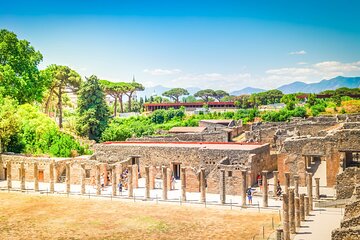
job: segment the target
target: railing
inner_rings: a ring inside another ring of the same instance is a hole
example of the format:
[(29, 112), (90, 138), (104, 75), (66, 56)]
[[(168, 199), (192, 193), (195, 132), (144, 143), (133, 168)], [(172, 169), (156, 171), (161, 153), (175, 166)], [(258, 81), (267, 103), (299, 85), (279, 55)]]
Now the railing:
[(255, 203), (251, 205), (247, 205), (244, 207), (240, 204), (236, 202), (232, 202), (232, 198), (224, 204), (222, 204), (215, 200), (211, 201), (200, 202), (199, 200), (190, 200), (182, 201), (181, 197), (168, 199), (167, 200), (161, 199), (161, 195), (156, 194), (156, 196), (146, 199), (144, 195), (136, 195), (134, 191), (133, 197), (128, 197), (127, 192), (123, 192), (118, 195), (114, 196), (110, 193), (102, 193), (99, 195), (93, 192), (88, 191), (84, 194), (78, 191), (72, 191), (68, 193), (64, 191), (56, 191), (55, 189), (54, 193), (49, 192), (49, 188), (45, 189), (41, 189), (36, 192), (31, 188), (27, 188), (23, 190), (19, 188), (13, 188), (9, 189), (6, 187), (1, 187), (0, 191), (5, 192), (20, 192), (28, 194), (35, 193), (50, 195), (64, 195), (68, 197), (73, 196), (83, 196), (87, 198), (101, 198), (113, 200), (117, 200), (126, 199), (135, 201), (152, 201), (157, 204), (162, 202), (167, 203), (172, 203), (182, 205), (186, 204), (191, 205), (193, 204), (198, 205), (204, 205), (205, 208), (211, 206), (215, 206), (225, 208), (227, 208), (231, 210), (236, 209), (240, 210), (245, 209), (257, 210), (257, 212), (267, 212), (278, 213), (281, 222), (281, 213), (279, 207), (276, 206), (272, 207), (261, 207), (259, 202)]

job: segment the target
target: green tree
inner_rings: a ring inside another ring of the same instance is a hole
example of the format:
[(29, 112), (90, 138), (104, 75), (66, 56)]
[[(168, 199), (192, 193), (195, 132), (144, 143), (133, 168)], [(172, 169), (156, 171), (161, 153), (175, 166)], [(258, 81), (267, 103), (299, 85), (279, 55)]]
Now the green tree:
[[(251, 99), (251, 95), (243, 94), (245, 95), (242, 95), (235, 97), (235, 105), (240, 108), (245, 109), (251, 108), (255, 106), (254, 105), (252, 101), (249, 99)], [(254, 97), (253, 99), (255, 100)]]
[(267, 91), (254, 94), (251, 95), (251, 101), (255, 102), (254, 103), (254, 106), (265, 105), (277, 103), (279, 103), (282, 97), (283, 97), (283, 93), (279, 90), (275, 89), (273, 90), (269, 90)]
[(179, 102), (179, 97), (182, 96), (189, 95), (189, 93), (186, 89), (182, 88), (174, 88), (172, 89), (171, 89), (167, 91), (166, 91), (161, 95), (168, 97), (172, 99), (176, 102)]
[(146, 88), (141, 84), (134, 81), (136, 80), (133, 77), (133, 81), (127, 86), (128, 88), (126, 92), (125, 93), (128, 97), (128, 109), (130, 113), (132, 109), (131, 100), (132, 102), (132, 97), (134, 93), (134, 92), (138, 91), (142, 91)]
[(201, 90), (195, 93), (194, 95), (195, 97), (199, 97), (205, 101), (205, 102), (209, 102), (209, 98), (217, 96), (216, 95), (216, 94), (214, 90), (210, 89), (204, 89), (206, 90)]
[(45, 104), (45, 113), (48, 113), (49, 104), (53, 95), (57, 96), (57, 104), (59, 121), (58, 124), (60, 128), (62, 128), (63, 116), (63, 107), (64, 93), (68, 90), (74, 92), (78, 91), (81, 84), (82, 80), (79, 74), (75, 71), (66, 66), (56, 65), (54, 64), (49, 66), (44, 70), (42, 74), (47, 78), (51, 79), (51, 84), (49, 90), (48, 97)]
[(221, 99), (227, 96), (230, 96), (228, 95), (230, 94), (225, 91), (221, 90), (217, 90), (216, 89), (215, 94), (216, 95), (212, 96), (220, 102)]
[(49, 80), (41, 76), (38, 67), (39, 63), (42, 61), (42, 57), (41, 53), (33, 48), (27, 40), (19, 40), (14, 33), (4, 29), (0, 29), (0, 93), (4, 96), (8, 96), (17, 100), (20, 104), (28, 102), (41, 101), (44, 92), (49, 84)]
[(186, 103), (190, 103), (197, 102), (197, 99), (192, 95), (190, 95), (186, 97), (183, 97), (182, 101)]
[(74, 137), (61, 131), (55, 122), (45, 114), (40, 111), (37, 107), (29, 104), (24, 104), (17, 107), (17, 113), (19, 117), (19, 130), (16, 135), (11, 138), (11, 141), (8, 145), (7, 149), (12, 152), (39, 155), (48, 154), (51, 156), (64, 157), (68, 157), (84, 153), (85, 149)]
[(309, 94), (307, 98), (307, 101), (306, 102), (310, 107), (315, 105), (317, 102), (316, 95), (314, 94)]
[(105, 95), (100, 86), (99, 80), (96, 76), (92, 75), (91, 77), (87, 78), (85, 83), (83, 83), (79, 92), (78, 103), (78, 116), (77, 129), (80, 135), (85, 136), (92, 140), (99, 141), (102, 133), (106, 128), (108, 122), (109, 116), (109, 111), (106, 104), (105, 99)]
[(7, 150), (7, 147), (12, 137), (16, 135), (19, 130), (19, 121), (20, 121), (19, 117), (17, 113), (17, 107), (16, 109), (17, 103), (13, 100), (9, 98), (1, 99), (0, 97), (0, 153)]
[(289, 110), (294, 110), (295, 108), (295, 106), (297, 101), (296, 94), (286, 94), (285, 96), (284, 94), (280, 101), (281, 102), (285, 104), (286, 104), (286, 108)]
[(100, 83), (106, 94), (111, 96), (113, 97), (115, 101), (114, 108), (114, 116), (116, 116), (117, 110), (117, 101), (119, 101), (120, 105), (120, 111), (124, 113), (123, 97), (125, 94), (133, 90), (131, 89), (133, 88), (131, 83), (123, 82), (112, 82), (105, 80), (100, 80)]

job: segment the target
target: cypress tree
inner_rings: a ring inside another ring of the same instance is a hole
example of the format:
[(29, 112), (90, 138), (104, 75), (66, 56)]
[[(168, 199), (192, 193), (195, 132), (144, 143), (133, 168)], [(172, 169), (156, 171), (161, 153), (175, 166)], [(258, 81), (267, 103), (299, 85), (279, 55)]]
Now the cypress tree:
[(98, 142), (101, 136), (102, 132), (106, 129), (108, 122), (110, 114), (105, 99), (105, 95), (101, 87), (100, 88), (99, 80), (96, 76), (92, 75), (91, 77), (87, 78), (85, 84), (84, 82), (79, 92), (78, 101), (78, 107), (77, 111), (78, 115), (77, 126), (77, 130), (81, 136), (85, 136), (92, 140), (94, 140)]

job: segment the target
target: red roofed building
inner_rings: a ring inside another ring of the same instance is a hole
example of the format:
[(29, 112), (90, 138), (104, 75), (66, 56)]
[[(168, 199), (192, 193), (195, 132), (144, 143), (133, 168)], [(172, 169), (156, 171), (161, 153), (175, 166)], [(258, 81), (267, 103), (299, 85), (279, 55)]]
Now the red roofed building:
[(209, 103), (201, 102), (195, 102), (191, 103), (144, 103), (145, 111), (153, 111), (159, 109), (167, 109), (171, 108), (178, 109), (181, 107), (185, 107), (187, 111), (188, 110), (194, 110), (198, 108), (200, 108), (206, 105), (210, 108), (221, 109), (232, 109), (236, 108), (234, 102), (207, 102)]

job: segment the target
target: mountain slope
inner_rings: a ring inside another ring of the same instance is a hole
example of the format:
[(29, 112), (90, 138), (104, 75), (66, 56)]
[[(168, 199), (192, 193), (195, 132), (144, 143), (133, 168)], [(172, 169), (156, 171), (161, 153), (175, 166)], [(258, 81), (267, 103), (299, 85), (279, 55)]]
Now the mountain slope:
[(360, 77), (345, 77), (339, 76), (328, 80), (324, 80), (320, 81), (320, 82), (307, 84), (302, 82), (296, 82), (289, 84), (284, 85), (276, 89), (283, 91), (282, 92), (286, 94), (291, 93), (301, 92), (310, 93), (318, 93), (322, 91), (329, 90), (334, 90), (341, 87), (355, 88), (359, 88), (360, 86)]
[(230, 94), (233, 95), (237, 96), (245, 94), (250, 94), (262, 92), (266, 91), (266, 90), (258, 88), (248, 87), (244, 88), (243, 89), (231, 92)]

